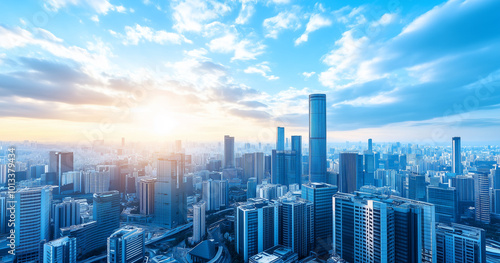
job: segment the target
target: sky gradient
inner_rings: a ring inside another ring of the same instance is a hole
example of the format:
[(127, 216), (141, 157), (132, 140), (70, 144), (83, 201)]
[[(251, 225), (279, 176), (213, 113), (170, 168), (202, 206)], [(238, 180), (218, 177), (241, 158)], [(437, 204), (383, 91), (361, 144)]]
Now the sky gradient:
[(321, 2), (286, 0), (264, 1), (220, 1), (198, 0), (164, 1), (49, 0), (24, 2), (0, 1), (0, 140), (83, 141), (98, 139), (117, 141), (122, 137), (137, 141), (173, 140), (178, 139), (198, 141), (222, 140), (224, 134), (232, 134), (238, 141), (274, 142), (276, 126), (286, 126), (286, 137), (294, 134), (308, 136), (308, 93), (327, 93), (328, 142), (363, 141), (372, 137), (374, 141), (449, 142), (454, 135), (471, 142), (500, 142), (500, 0), (401, 1), (327, 1)]

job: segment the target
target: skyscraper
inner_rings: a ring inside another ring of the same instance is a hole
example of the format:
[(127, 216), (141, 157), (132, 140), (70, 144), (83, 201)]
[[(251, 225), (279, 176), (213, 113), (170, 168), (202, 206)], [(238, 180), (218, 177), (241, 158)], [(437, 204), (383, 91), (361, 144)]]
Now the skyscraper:
[(363, 156), (356, 153), (346, 153), (340, 153), (339, 166), (339, 191), (345, 193), (351, 193), (355, 191), (360, 189), (364, 184), (363, 160)]
[(43, 260), (40, 262), (49, 263), (77, 263), (76, 242), (76, 238), (67, 237), (67, 236), (56, 239), (44, 244), (43, 255)]
[(409, 178), (408, 179), (408, 198), (413, 200), (426, 201), (426, 188), (425, 175), (414, 174), (410, 174)]
[(180, 172), (181, 167), (178, 167), (178, 161), (164, 158), (157, 159), (157, 177), (154, 189), (155, 193), (154, 200), (154, 222), (171, 229), (186, 221), (185, 216), (186, 207), (184, 207), (184, 193), (182, 192), (183, 188), (178, 186), (184, 184), (179, 182)]
[(299, 188), (302, 184), (302, 136), (300, 136), (294, 135), (296, 136), (291, 136), (291, 153), (295, 155), (295, 157), (292, 164), (290, 165), (295, 165), (294, 169), (295, 173), (293, 182), (289, 182), (289, 185), (295, 183), (299, 185)]
[(437, 256), (437, 262), (440, 263), (469, 262), (486, 263), (485, 231), (482, 229), (470, 226), (455, 224), (451, 224), (451, 226), (443, 224), (438, 224), (436, 228)]
[(293, 252), (298, 254), (299, 258), (303, 258), (309, 255), (309, 252), (312, 251), (314, 242), (314, 210), (313, 203), (307, 200), (294, 196), (290, 192), (278, 199), (277, 203), (279, 208), (279, 244), (291, 248)]
[(236, 238), (236, 250), (238, 254), (242, 256), (245, 261), (248, 261), (248, 258), (262, 251), (277, 245), (279, 236), (278, 233), (278, 206), (263, 199), (249, 199), (246, 204), (238, 206), (236, 210), (235, 228)]
[(155, 179), (142, 179), (139, 184), (139, 191), (140, 213), (143, 215), (150, 215), (154, 214), (154, 201), (155, 193), (154, 189), (155, 183)]
[(435, 242), (434, 237), (435, 233), (434, 206), (431, 204), (398, 197), (367, 193), (357, 192), (354, 194), (338, 193), (333, 196), (333, 246), (336, 253), (348, 262), (416, 262), (435, 262)]
[(16, 202), (15, 211), (15, 250), (17, 262), (41, 262), (42, 255), (40, 255), (40, 240), (50, 241), (50, 206), (52, 199), (52, 187), (48, 186), (45, 187), (25, 188), (17, 190), (14, 194), (14, 201)]
[(309, 174), (310, 182), (326, 182), (326, 174), (327, 168), (326, 163), (327, 159), (326, 154), (326, 141), (327, 137), (326, 116), (326, 94), (311, 94), (309, 97)]
[(235, 166), (234, 159), (235, 161), (234, 148), (234, 137), (228, 136), (230, 135), (225, 135), (224, 138), (224, 168), (234, 168)]
[(284, 127), (277, 127), (277, 133), (276, 150), (279, 151), (284, 151), (285, 149), (285, 134)]
[(54, 208), (53, 220), (54, 224), (53, 238), (56, 239), (61, 237), (60, 232), (60, 228), (67, 227), (73, 225), (77, 225), (81, 223), (80, 210), (80, 201), (75, 200), (71, 197), (67, 197), (63, 199), (62, 203), (56, 204)]
[(459, 137), (453, 137), (452, 140), (452, 173), (454, 173), (457, 175), (461, 175), (462, 173), (461, 154), (461, 138)]
[(302, 198), (311, 201), (314, 206), (314, 244), (315, 250), (321, 254), (329, 253), (327, 252), (332, 249), (332, 213), (333, 215), (332, 206), (332, 197), (337, 191), (337, 186), (324, 183), (310, 183), (302, 185)]
[(73, 171), (74, 170), (73, 165), (73, 152), (66, 152), (50, 151), (49, 154), (49, 172), (55, 172), (57, 176), (58, 180), (58, 184), (60, 188), (61, 187), (63, 186), (62, 181), (62, 174), (69, 171)]
[(475, 199), (475, 220), (483, 223), (490, 224), (490, 205), (489, 184), (489, 180), (488, 175), (484, 173), (477, 172), (472, 176), (474, 177)]
[(203, 200), (193, 205), (193, 242), (196, 243), (200, 242), (205, 234), (205, 220), (206, 220), (205, 216), (206, 204)]
[(98, 248), (106, 246), (106, 240), (114, 231), (120, 227), (120, 216), (121, 212), (120, 199), (120, 195), (118, 191), (110, 191), (102, 193), (93, 195), (93, 216), (95, 221), (97, 221), (97, 227), (98, 231), (96, 231), (93, 237), (93, 241), (94, 245)]
[(258, 184), (262, 183), (263, 178), (264, 180), (265, 174), (265, 168), (264, 153), (262, 152), (255, 152), (254, 155), (254, 162), (255, 166), (254, 171), (254, 176), (256, 177), (257, 181)]
[(136, 263), (143, 262), (145, 254), (145, 238), (144, 229), (131, 226), (125, 226), (110, 235), (107, 240), (107, 263)]
[(373, 152), (372, 149), (372, 139), (370, 139), (372, 138), (368, 139), (368, 152), (371, 152), (369, 153)]
[(456, 189), (453, 187), (447, 187), (447, 185), (442, 185), (438, 187), (436, 186), (427, 186), (427, 202), (434, 204), (435, 206), (436, 222), (443, 223), (454, 223), (458, 222), (459, 217), (458, 208), (458, 197)]
[(255, 198), (256, 196), (257, 183), (257, 179), (255, 178), (249, 178), (248, 182), (247, 183), (247, 199), (251, 198)]

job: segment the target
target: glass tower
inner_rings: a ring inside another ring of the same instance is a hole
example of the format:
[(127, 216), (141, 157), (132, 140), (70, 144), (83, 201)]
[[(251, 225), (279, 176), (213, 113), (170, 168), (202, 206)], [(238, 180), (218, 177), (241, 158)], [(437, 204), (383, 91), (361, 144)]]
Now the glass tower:
[(234, 137), (228, 136), (230, 135), (225, 135), (224, 138), (224, 168), (231, 168), (235, 167), (235, 163), (234, 148)]
[(461, 138), (459, 137), (453, 137), (452, 140), (452, 173), (454, 173), (458, 175), (462, 174), (461, 157)]
[(284, 131), (284, 127), (277, 127), (277, 135), (276, 150), (279, 151), (284, 151), (285, 149), (285, 140)]
[(311, 94), (309, 97), (309, 174), (311, 182), (326, 182), (326, 173), (327, 169), (326, 164), (327, 159), (326, 154), (326, 103), (326, 94)]

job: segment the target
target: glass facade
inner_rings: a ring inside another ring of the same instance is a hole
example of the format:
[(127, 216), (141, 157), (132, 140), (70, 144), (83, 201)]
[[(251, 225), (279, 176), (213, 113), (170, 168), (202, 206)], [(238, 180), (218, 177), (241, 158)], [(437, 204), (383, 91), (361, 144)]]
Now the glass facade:
[(326, 182), (326, 173), (327, 169), (326, 162), (327, 159), (326, 154), (326, 98), (326, 94), (311, 94), (309, 97), (309, 174), (311, 182)]

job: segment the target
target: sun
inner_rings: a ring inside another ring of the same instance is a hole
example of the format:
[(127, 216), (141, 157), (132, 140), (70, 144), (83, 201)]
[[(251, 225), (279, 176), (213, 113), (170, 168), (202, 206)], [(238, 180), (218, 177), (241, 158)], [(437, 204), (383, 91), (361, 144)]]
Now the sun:
[(156, 134), (157, 135), (167, 135), (172, 133), (177, 128), (178, 124), (177, 120), (172, 116), (168, 113), (158, 113), (151, 118), (152, 126), (152, 132)]

